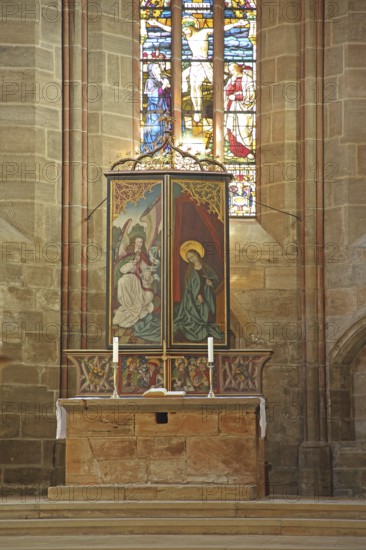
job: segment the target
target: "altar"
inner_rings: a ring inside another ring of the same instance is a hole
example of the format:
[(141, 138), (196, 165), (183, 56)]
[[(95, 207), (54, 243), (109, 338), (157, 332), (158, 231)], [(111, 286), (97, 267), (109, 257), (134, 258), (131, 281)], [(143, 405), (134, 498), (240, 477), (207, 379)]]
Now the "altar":
[[(176, 494), (187, 500), (202, 499), (202, 488), (214, 489), (240, 487), (241, 498), (256, 498), (265, 494), (264, 465), (265, 409), (262, 394), (262, 370), (272, 351), (257, 349), (237, 349), (230, 324), (228, 185), (233, 177), (217, 159), (196, 156), (176, 146), (170, 134), (168, 120), (165, 141), (150, 152), (116, 161), (107, 174), (106, 349), (63, 349), (61, 398), (58, 402), (58, 437), (66, 440), (66, 467), (64, 496), (70, 487), (103, 487), (103, 499), (113, 498), (113, 487), (138, 487), (142, 498), (155, 487), (152, 499), (164, 494), (169, 501)], [(176, 396), (147, 398), (142, 396), (151, 388), (163, 388)], [(57, 487), (50, 488), (49, 495), (61, 496)]]
[[(147, 489), (160, 486), (180, 492), (191, 489), (196, 497), (208, 491), (217, 491), (219, 487), (240, 489), (241, 499), (257, 498), (264, 495), (264, 459), (263, 440), (265, 433), (265, 420), (264, 399), (258, 396), (212, 397), (159, 398), (82, 398), (62, 399), (58, 400), (58, 437), (66, 437), (66, 486), (143, 487)], [(57, 492), (57, 488), (50, 488), (51, 499)]]

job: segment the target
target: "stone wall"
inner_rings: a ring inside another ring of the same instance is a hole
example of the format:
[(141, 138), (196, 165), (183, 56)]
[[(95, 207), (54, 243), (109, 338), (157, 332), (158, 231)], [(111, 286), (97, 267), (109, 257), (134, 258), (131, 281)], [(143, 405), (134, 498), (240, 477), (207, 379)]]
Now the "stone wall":
[(326, 241), (329, 253), (325, 267), (326, 299), (326, 308), (328, 328), (327, 347), (329, 392), (329, 435), (335, 446), (334, 461), (334, 490), (335, 494), (365, 496), (364, 455), (365, 441), (361, 408), (364, 389), (360, 383), (365, 375), (365, 360), (360, 351), (364, 344), (364, 329), (366, 310), (365, 226), (364, 222), (366, 199), (366, 166), (365, 162), (366, 144), (366, 132), (362, 117), (365, 110), (366, 46), (365, 33), (366, 7), (363, 1), (351, 1), (345, 2), (334, 2), (337, 16), (325, 25), (325, 159), (326, 163), (325, 198)]
[[(358, 491), (364, 445), (361, 424), (354, 425), (354, 375), (351, 367), (364, 342), (366, 313), (364, 204), (366, 136), (364, 123), (365, 37), (365, 9), (363, 0), (324, 2), (314, 2), (280, 0), (262, 4), (258, 19), (258, 159), (258, 217), (254, 220), (230, 220), (231, 316), (236, 348), (270, 348), (275, 352), (263, 372), (263, 391), (267, 400), (268, 428), (265, 459), (271, 464), (271, 493), (284, 494), (330, 490), (330, 441), (333, 445), (335, 493), (351, 495)], [(4, 351), (15, 359), (12, 365), (1, 369), (2, 416), (0, 426), (0, 467), (2, 484), (50, 483), (54, 474), (53, 462), (55, 423), (53, 404), (59, 393), (61, 333), (63, 347), (105, 348), (105, 281), (106, 203), (106, 184), (103, 173), (115, 159), (134, 149), (138, 140), (135, 123), (138, 107), (136, 75), (132, 58), (136, 53), (133, 10), (127, 13), (125, 3), (107, 2), (93, 6), (86, 16), (82, 3), (68, 3), (68, 33), (61, 56), (62, 33), (61, 8), (36, 2), (35, 12), (14, 4), (1, 23), (3, 45), (0, 55), (3, 82), (0, 133), (2, 142), (1, 219), (2, 246), (1, 279), (1, 316)], [(60, 91), (62, 66), (74, 93), (62, 105)], [(68, 250), (61, 277), (61, 239), (73, 244)], [(358, 474), (353, 482), (345, 470), (352, 463)], [(64, 150), (63, 191), (61, 185), (62, 143)], [(359, 451), (349, 462), (349, 450), (356, 446)], [(67, 128), (61, 140), (62, 112)], [(364, 366), (361, 361), (356, 374), (361, 380)], [(323, 38), (325, 83), (322, 87)]]
[[(139, 108), (139, 84), (138, 75), (134, 74), (132, 69), (133, 63), (132, 59), (133, 43), (131, 39), (134, 21), (132, 2), (117, 4), (111, 0), (100, 3), (100, 10), (94, 21), (91, 19), (88, 26), (88, 81), (94, 83), (99, 93), (98, 100), (88, 103), (88, 154), (91, 177), (89, 183), (89, 212), (98, 206), (107, 196), (107, 186), (104, 174), (116, 160), (133, 151), (137, 144), (134, 140), (134, 110)], [(105, 348), (106, 300), (106, 202), (94, 212), (88, 223), (89, 241), (91, 245), (88, 266), (88, 348)]]
[(328, 250), (326, 267), (327, 305), (327, 321), (333, 324), (333, 337), (328, 339), (328, 348), (331, 352), (338, 339), (359, 319), (365, 316), (366, 307), (365, 296), (365, 229), (363, 223), (366, 199), (365, 176), (366, 172), (365, 157), (366, 130), (362, 120), (365, 104), (364, 84), (366, 77), (365, 5), (362, 1), (337, 2), (339, 16), (326, 24), (325, 65), (326, 69), (325, 90), (325, 119), (326, 135), (325, 144), (326, 174), (325, 214), (326, 218), (326, 239)]
[(3, 352), (13, 358), (13, 363), (1, 369), (0, 470), (1, 485), (50, 484), (53, 474), (53, 455), (55, 431), (54, 402), (59, 390), (60, 313), (61, 217), (61, 108), (62, 104), (61, 83), (61, 12), (54, 3), (43, 10), (44, 2), (7, 4), (2, 6), (0, 70), (2, 83), (1, 123), (0, 127), (2, 176), (0, 189), (2, 249), (0, 287)]

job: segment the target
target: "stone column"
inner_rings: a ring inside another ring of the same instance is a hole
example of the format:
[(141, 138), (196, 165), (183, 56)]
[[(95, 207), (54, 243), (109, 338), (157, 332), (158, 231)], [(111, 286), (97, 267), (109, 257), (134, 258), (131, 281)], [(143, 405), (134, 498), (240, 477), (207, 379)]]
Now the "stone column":
[(2, 415), (0, 422), (0, 483), (7, 485), (48, 487), (52, 477), (52, 465), (55, 430), (54, 403), (59, 387), (60, 281), (61, 249), (61, 113), (62, 103), (61, 80), (61, 3), (40, 2), (11, 2), (2, 4), (0, 71), (2, 83), (1, 90), (2, 97), (0, 134), (1, 146), (0, 150), (2, 174), (0, 187), (2, 251), (1, 274), (0, 281), (2, 337), (5, 352), (14, 362), (0, 370)]
[(238, 329), (242, 347), (255, 346), (273, 349), (273, 355), (263, 371), (263, 388), (268, 414), (268, 430), (265, 447), (266, 459), (270, 464), (269, 481), (271, 493), (285, 497), (289, 494), (300, 494), (298, 460), (299, 446), (303, 440), (303, 408), (302, 329), (299, 293), (299, 194), (298, 190), (301, 171), (298, 142), (300, 125), (298, 92), (300, 73), (299, 66), (301, 13), (300, 2), (281, 1), (258, 3), (258, 83), (257, 90), (258, 112), (258, 153), (257, 170), (258, 192), (258, 217), (254, 220), (230, 220), (231, 272), (231, 306), (235, 313)]
[(314, 5), (302, 0), (301, 5), (302, 21), (301, 25), (300, 78), (300, 153), (302, 172), (300, 191), (301, 218), (300, 235), (302, 258), (300, 273), (301, 283), (301, 301), (303, 332), (304, 410), (304, 441), (300, 448), (299, 460), (301, 489), (303, 495), (318, 494), (324, 495), (331, 494), (331, 457), (330, 448), (327, 442), (325, 359), (324, 269), (324, 176), (323, 153), (323, 80), (324, 76), (323, 57), (324, 3), (319, 1)]

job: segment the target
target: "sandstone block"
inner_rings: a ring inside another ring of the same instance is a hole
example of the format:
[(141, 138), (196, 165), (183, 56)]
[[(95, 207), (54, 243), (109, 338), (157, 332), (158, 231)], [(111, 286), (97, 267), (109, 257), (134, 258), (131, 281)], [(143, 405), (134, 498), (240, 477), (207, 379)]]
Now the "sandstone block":
[(199, 438), (193, 437), (187, 439), (187, 474), (190, 479), (198, 482), (211, 481), (234, 483), (239, 481), (248, 482), (250, 477), (253, 482), (256, 478), (256, 444), (255, 439), (238, 440), (238, 438), (229, 436), (216, 438), (203, 436)]
[(39, 339), (39, 333), (38, 329), (32, 332), (26, 333), (26, 336), (24, 348), (24, 358), (25, 362), (43, 364), (55, 364), (58, 359), (58, 340), (56, 340), (56, 326), (54, 333), (51, 329), (49, 335), (45, 338)]
[(362, 115), (364, 107), (364, 101), (360, 99), (349, 99), (344, 102), (344, 139), (346, 142), (361, 143), (366, 143), (366, 126), (363, 122)]
[(135, 438), (123, 437), (125, 438), (110, 438), (106, 440), (103, 438), (95, 438), (89, 439), (89, 441), (92, 453), (96, 460), (100, 462), (104, 461), (123, 460), (133, 459), (136, 455), (136, 450), (137, 446)]
[(148, 469), (147, 462), (143, 460), (116, 460), (112, 461), (104, 461), (100, 463), (101, 478), (102, 483), (145, 483), (148, 479)]
[(24, 282), (28, 285), (34, 287), (44, 287), (48, 289), (52, 287), (54, 282), (53, 279), (53, 268), (42, 265), (36, 266), (28, 265), (24, 265)]
[(50, 407), (50, 411), (44, 411), (39, 420), (32, 418), (26, 418), (22, 424), (22, 436), (26, 438), (42, 439), (47, 438), (54, 438), (56, 435), (56, 419), (54, 413), (54, 407)]
[(326, 298), (327, 310), (329, 315), (341, 315), (351, 314), (355, 312), (357, 308), (357, 295), (353, 288), (348, 288), (344, 289), (329, 289), (326, 293)]
[(362, 68), (366, 68), (366, 45), (361, 43), (357, 44), (349, 44), (345, 52), (346, 57), (346, 61), (347, 67)]
[(346, 73), (344, 79), (344, 85), (346, 97), (353, 98), (364, 98), (364, 93), (366, 82), (366, 69), (349, 69)]
[(343, 45), (338, 45), (330, 48), (326, 48), (325, 53), (325, 77), (336, 75), (343, 73), (344, 68), (343, 55)]
[(185, 459), (179, 458), (176, 460), (169, 460), (165, 459), (157, 460), (149, 460), (149, 472), (148, 476), (149, 482), (154, 483), (183, 483), (187, 481), (186, 472), (186, 466)]
[(106, 71), (108, 83), (112, 85), (116, 83), (120, 83), (121, 82), (120, 65), (120, 56), (109, 53), (107, 53), (107, 71)]
[(11, 412), (7, 413), (6, 410), (6, 405), (3, 404), (2, 414), (0, 420), (0, 437), (3, 439), (8, 439), (17, 438), (20, 434), (20, 416), (16, 414), (12, 414)]
[(33, 465), (37, 465), (41, 463), (42, 453), (41, 441), (31, 440), (18, 440), (6, 439), (8, 440), (3, 440), (0, 449), (0, 464), (17, 465), (22, 465), (26, 464)]
[(24, 384), (28, 383), (32, 385), (37, 385), (39, 380), (39, 372), (36, 366), (29, 366), (17, 365), (13, 364), (10, 366), (4, 367), (2, 371), (2, 380), (4, 384), (10, 384), (19, 383), (20, 380)]
[[(52, 468), (45, 466), (40, 466), (42, 467), (10, 468), (4, 469), (4, 483), (15, 484), (19, 484), (23, 487), (34, 484), (40, 484), (39, 488), (38, 486), (39, 491), (47, 489), (52, 479)], [(39, 493), (37, 496), (40, 497)]]
[(264, 288), (264, 269), (260, 267), (234, 267), (236, 266), (230, 268), (230, 289), (244, 289), (251, 288), (253, 289)]
[[(325, 118), (328, 123), (328, 137), (341, 136), (343, 132), (342, 119), (342, 103), (339, 101), (335, 101), (329, 103), (325, 108), (327, 113)], [(328, 164), (326, 168), (328, 175), (333, 175), (335, 171), (332, 166)], [(326, 150), (328, 147), (327, 143), (325, 143)], [(336, 156), (334, 156), (334, 160), (336, 160)]]
[(182, 437), (142, 437), (137, 439), (137, 454), (138, 458), (161, 459), (159, 458), (179, 459), (183, 459), (185, 452), (185, 439)]
[(266, 288), (291, 289), (297, 289), (297, 267), (267, 267), (265, 271), (266, 281)]
[(19, 67), (26, 68), (35, 66), (35, 48), (27, 46), (2, 46), (0, 53), (0, 66), (5, 67), (12, 67), (10, 68)]
[(19, 383), (15, 386), (14, 384), (10, 385), (3, 385), (2, 390), (2, 404), (6, 403), (10, 404), (20, 412), (21, 412), (24, 418), (29, 417), (40, 418), (43, 413), (43, 410), (48, 410), (55, 401), (53, 392), (48, 391), (47, 388), (37, 385), (28, 385)]
[(188, 412), (183, 414), (168, 413), (168, 424), (157, 424), (155, 413), (149, 413), (139, 414), (136, 418), (136, 432), (137, 436), (150, 435), (165, 436), (169, 435), (173, 436), (197, 434), (210, 435), (218, 434), (218, 420), (217, 415), (207, 416), (203, 408), (202, 413), (198, 414)]
[(221, 412), (219, 418), (219, 428), (220, 434), (235, 434), (240, 435), (244, 438), (251, 437), (255, 437), (256, 433), (256, 423), (255, 419), (256, 415), (256, 410), (245, 410), (243, 407), (243, 411), (239, 409), (235, 412)]
[(281, 82), (282, 81), (288, 81), (293, 82), (297, 80), (299, 67), (298, 66), (298, 55), (281, 55), (277, 60), (277, 81)]
[(134, 434), (135, 430), (134, 417), (127, 409), (117, 407), (117, 410), (109, 412), (101, 409), (97, 406), (93, 406), (89, 405), (88, 409), (84, 409), (84, 414), (80, 415), (70, 411), (68, 415), (68, 434), (73, 437), (101, 434), (105, 437), (129, 436)]
[(88, 115), (88, 126), (89, 134), (98, 134), (100, 131), (100, 113), (96, 112), (89, 112)]

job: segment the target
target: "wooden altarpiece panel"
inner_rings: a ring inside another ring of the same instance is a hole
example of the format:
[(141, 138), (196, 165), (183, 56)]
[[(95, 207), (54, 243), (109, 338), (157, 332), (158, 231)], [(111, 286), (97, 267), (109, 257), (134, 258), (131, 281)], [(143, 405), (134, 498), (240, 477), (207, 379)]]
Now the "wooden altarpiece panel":
[[(165, 370), (160, 351), (124, 351), (119, 354), (118, 387), (118, 394), (125, 397), (140, 396), (149, 388), (164, 386), (167, 390), (184, 391), (189, 395), (207, 395), (209, 390), (209, 371), (207, 363), (207, 350), (192, 352), (186, 349), (175, 349), (173, 358), (168, 358)], [(264, 366), (270, 358), (272, 352), (268, 350), (235, 350), (218, 350), (214, 356), (213, 389), (216, 395), (262, 395), (262, 372)], [(103, 350), (70, 350), (65, 351), (64, 365), (66, 365), (67, 397), (81, 396), (91, 396), (106, 397), (112, 395), (113, 389), (112, 352)]]
[(107, 174), (108, 193), (107, 300), (107, 346), (111, 347), (114, 336), (118, 336), (121, 350), (161, 349), (165, 340), (167, 348), (198, 349), (207, 348), (207, 336), (213, 336), (215, 347), (224, 349), (228, 347), (229, 321), (229, 279), (228, 244), (227, 187), (231, 177), (228, 173), (201, 173), (166, 171), (155, 173), (137, 173), (111, 172)]

